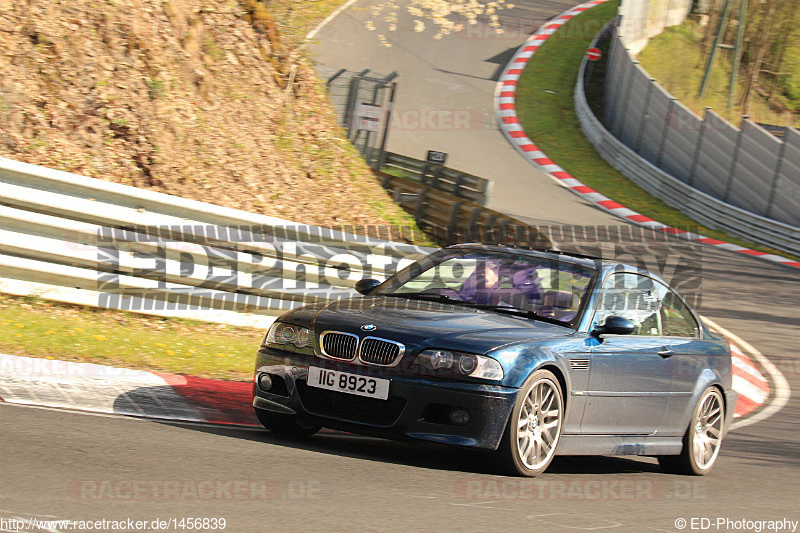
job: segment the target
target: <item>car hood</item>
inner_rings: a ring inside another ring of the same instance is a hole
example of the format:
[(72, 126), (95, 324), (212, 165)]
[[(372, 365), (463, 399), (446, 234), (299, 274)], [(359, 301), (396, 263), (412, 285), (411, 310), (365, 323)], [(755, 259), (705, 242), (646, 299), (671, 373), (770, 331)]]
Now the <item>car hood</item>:
[(373, 336), (402, 342), (410, 350), (435, 347), (479, 353), (484, 353), (499, 347), (523, 341), (570, 335), (574, 331), (567, 327), (515, 316), (450, 304), (407, 299), (396, 297), (367, 297), (346, 300), (330, 304), (319, 310), (314, 321), (314, 329), (317, 334), (331, 330), (358, 334), (362, 337)]

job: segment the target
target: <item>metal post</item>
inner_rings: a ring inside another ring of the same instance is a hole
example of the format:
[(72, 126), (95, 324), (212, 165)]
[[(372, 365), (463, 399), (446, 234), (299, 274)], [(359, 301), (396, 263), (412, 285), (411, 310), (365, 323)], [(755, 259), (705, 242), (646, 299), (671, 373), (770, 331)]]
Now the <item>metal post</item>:
[(740, 131), (737, 138), (733, 154), (732, 155), (732, 162), (723, 198), (724, 202), (728, 203), (735, 175), (736, 168), (738, 164), (738, 157), (742, 140), (744, 133), (745, 123), (748, 118), (748, 115), (743, 115), (740, 125)]
[(420, 178), (420, 182), (424, 185), (428, 185), (427, 176), (429, 165), (429, 163), (425, 162), (422, 168)]
[(464, 173), (458, 173), (454, 183), (454, 195), (458, 197), (464, 198), (468, 196), (464, 193), (462, 191), (464, 179)]
[(647, 90), (643, 106), (642, 115), (635, 145), (634, 150), (636, 153), (640, 153), (640, 147), (646, 125), (650, 117), (648, 112), (652, 93), (654, 89), (655, 78), (649, 78), (650, 83)]
[(389, 128), (392, 110), (396, 92), (396, 81), (389, 84), (390, 89), (389, 98), (386, 107), (385, 121), (383, 135), (379, 150), (377, 169), (380, 170), (385, 166), (386, 153), (385, 149), (389, 132)]
[[(604, 87), (609, 87), (613, 79), (614, 74), (618, 68), (619, 62), (616, 57), (618, 42), (616, 29), (611, 36), (611, 42), (607, 62), (607, 67), (605, 71)], [(604, 120), (604, 124), (610, 126), (612, 122), (610, 115), (614, 110), (611, 105), (609, 105), (611, 99), (609, 95), (609, 91), (604, 91), (603, 104)]]
[[(347, 80), (341, 79), (342, 75), (347, 73), (347, 69), (340, 69), (326, 81), (326, 90), (331, 101), (335, 109), (338, 123), (343, 126), (345, 126), (345, 117), (348, 95), (347, 91), (349, 84)], [(341, 98), (341, 94), (335, 89), (339, 86), (341, 86), (344, 92), (344, 98)], [(338, 79), (340, 83), (334, 84)]]
[(703, 138), (704, 138), (708, 116), (708, 111), (712, 108), (707, 106), (705, 107), (705, 114), (701, 126), (696, 148), (693, 157), (693, 159), (689, 177), (687, 183), (688, 185), (693, 186), (695, 176), (696, 168), (698, 164), (699, 156), (702, 149)]
[[(630, 74), (627, 81), (627, 88), (625, 93), (624, 102), (629, 104), (630, 95), (635, 77), (636, 73), (636, 65), (638, 65), (638, 61), (634, 60), (631, 64), (630, 70)], [(618, 134), (616, 135), (618, 139), (622, 141), (622, 136), (624, 135), (625, 127), (627, 121), (623, 120)]]
[(672, 115), (675, 105), (676, 99), (675, 97), (671, 97), (668, 107), (666, 117), (664, 121), (658, 155), (656, 161), (656, 167), (662, 168), (663, 157), (666, 145), (666, 141), (668, 136), (670, 123), (673, 120)]
[(422, 189), (418, 194), (414, 217), (417, 222), (420, 223), (424, 214), (425, 201), (427, 192), (427, 189)]
[(439, 183), (441, 178), (442, 169), (441, 165), (435, 165), (432, 179), (430, 183), (430, 187), (438, 190), (440, 187)]
[(500, 226), (498, 238), (498, 244), (507, 245), (507, 230), (510, 220), (506, 218), (502, 218), (500, 222)]
[(777, 187), (782, 171), (782, 167), (785, 156), (786, 149), (788, 144), (788, 139), (783, 139), (776, 166), (773, 179), (768, 197), (766, 211), (766, 216), (772, 218), (773, 214), (774, 199), (776, 195)]
[(468, 237), (468, 241), (473, 242), (478, 242), (479, 240), (476, 235), (478, 221), (480, 217), (482, 211), (480, 207), (474, 207), (471, 212), (468, 223), (467, 222), (469, 232)]
[(456, 244), (455, 236), (457, 235), (458, 225), (458, 216), (460, 211), (461, 203), (459, 202), (454, 202), (452, 206), (450, 217), (448, 224), (448, 244)]
[[(375, 168), (373, 163), (370, 142), (373, 137), (371, 131), (365, 131), (364, 152), (363, 154), (367, 163), (371, 168)], [(378, 83), (373, 77), (368, 80), (373, 82), (372, 95), (370, 103), (372, 106), (377, 105), (378, 93), (384, 87)]]
[(698, 97), (702, 98), (704, 95), (710, 75), (714, 60), (726, 27), (730, 9), (731, 0), (725, 0), (723, 11), (717, 30), (710, 54), (706, 64), (704, 73), (699, 92)]
[[(615, 96), (613, 110), (614, 114), (608, 124), (609, 128), (612, 132), (616, 132), (620, 113), (620, 104), (621, 96), (623, 91), (621, 89), (615, 91)], [(621, 84), (620, 82), (619, 87), (624, 86), (625, 76), (627, 73), (627, 69), (618, 68)], [(618, 48), (620, 49), (618, 53), (626, 59), (630, 59), (627, 55), (626, 49), (625, 49), (620, 40)], [(621, 63), (627, 65), (627, 60)], [(606, 85), (607, 89), (610, 85)]]
[[(494, 239), (495, 234), (494, 227), (496, 219), (496, 215), (492, 213), (488, 217), (484, 227), (486, 228), (486, 233), (489, 236), (485, 236), (479, 244), (499, 244), (495, 238)], [(489, 238), (493, 238), (491, 242), (488, 241)]]
[(366, 75), (369, 73), (370, 69), (365, 69), (354, 76), (352, 80), (356, 83), (351, 83), (351, 93), (348, 98), (351, 98), (350, 117), (348, 117), (348, 131), (350, 135), (350, 139), (353, 144), (359, 151), (362, 156), (366, 157), (366, 145), (364, 145), (364, 149), (360, 149), (358, 145), (358, 141), (361, 131), (356, 129), (354, 132), (352, 126), (352, 115), (358, 102), (360, 101), (359, 95), (361, 87)]
[(350, 86), (346, 103), (344, 115), (344, 125), (348, 134), (348, 139), (352, 140), (352, 133), (353, 135), (352, 125), (353, 115), (357, 97), (358, 89), (361, 77), (357, 75), (351, 79)]

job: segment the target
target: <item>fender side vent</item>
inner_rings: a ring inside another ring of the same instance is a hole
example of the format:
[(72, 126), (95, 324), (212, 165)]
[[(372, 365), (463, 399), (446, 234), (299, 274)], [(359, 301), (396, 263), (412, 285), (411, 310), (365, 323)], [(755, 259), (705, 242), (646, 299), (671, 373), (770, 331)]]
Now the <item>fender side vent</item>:
[(570, 359), (569, 362), (571, 369), (576, 370), (585, 370), (589, 368), (590, 364), (590, 359)]

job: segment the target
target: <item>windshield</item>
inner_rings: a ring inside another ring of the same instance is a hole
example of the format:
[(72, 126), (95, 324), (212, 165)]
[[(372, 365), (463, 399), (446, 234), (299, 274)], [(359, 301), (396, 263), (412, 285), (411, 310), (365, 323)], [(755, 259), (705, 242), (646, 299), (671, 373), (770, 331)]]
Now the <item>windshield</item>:
[(436, 300), (445, 303), (471, 305), (487, 308), (512, 308), (535, 313), (538, 317), (571, 324), (576, 318), (588, 293), (589, 286), (596, 271), (592, 268), (562, 260), (513, 253), (465, 250), (446, 250), (427, 257), (412, 265), (388, 280), (374, 294)]

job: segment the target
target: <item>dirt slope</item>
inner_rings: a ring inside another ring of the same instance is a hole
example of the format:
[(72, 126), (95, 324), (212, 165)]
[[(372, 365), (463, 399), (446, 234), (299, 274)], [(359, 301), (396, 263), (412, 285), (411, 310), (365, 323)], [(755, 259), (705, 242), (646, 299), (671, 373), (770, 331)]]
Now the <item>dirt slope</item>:
[(0, 0), (0, 156), (16, 159), (112, 181), (312, 224), (355, 224), (408, 223), (409, 217), (385, 194), (342, 135), (312, 69), (270, 23), (268, 11), (258, 2), (199, 0)]

